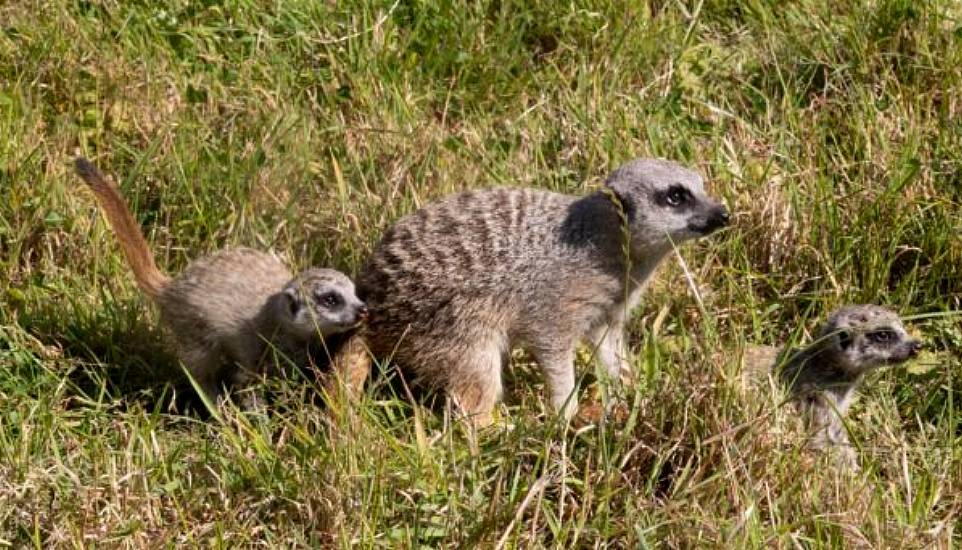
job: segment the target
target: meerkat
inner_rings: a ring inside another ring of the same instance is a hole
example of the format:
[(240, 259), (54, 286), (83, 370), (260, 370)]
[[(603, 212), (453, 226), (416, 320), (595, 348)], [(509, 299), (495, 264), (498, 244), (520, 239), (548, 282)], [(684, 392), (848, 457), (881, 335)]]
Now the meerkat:
[(226, 250), (193, 261), (176, 277), (170, 278), (158, 269), (143, 234), (116, 186), (85, 158), (77, 158), (75, 164), (77, 173), (94, 193), (120, 244), (138, 286), (160, 309), (162, 323), (172, 335), (179, 357), (204, 394), (214, 402), (220, 401), (224, 382), (237, 389), (247, 386), (258, 376), (273, 374), (277, 361), (268, 356), (276, 352), (293, 362), (305, 361), (315, 340), (354, 328), (366, 318), (368, 308), (356, 295), (353, 282), (344, 274), (333, 269), (311, 268), (294, 276), (285, 264), (273, 254), (246, 248)]
[(403, 218), (387, 231), (357, 278), (358, 293), (372, 311), (367, 325), (348, 341), (334, 361), (354, 393), (367, 375), (371, 357), (393, 361), (420, 386), (443, 390), (476, 428), (489, 424), (502, 391), (502, 367), (516, 345), (531, 353), (546, 377), (552, 408), (569, 420), (576, 411), (574, 357), (576, 346), (583, 341), (596, 347), (596, 355), (615, 384), (631, 370), (625, 347), (624, 326), (651, 274), (674, 245), (712, 233), (730, 222), (727, 209), (704, 193), (701, 175), (668, 160), (636, 159), (611, 172), (603, 189), (581, 197), (528, 188), (496, 188), (464, 192), (443, 199)]
[[(885, 308), (873, 305), (852, 305), (835, 310), (818, 332), (815, 341), (802, 349), (786, 349), (777, 354), (774, 361), (769, 360), (767, 369), (787, 391), (790, 399), (802, 414), (812, 436), (809, 445), (815, 449), (836, 449), (842, 462), (854, 466), (856, 462), (854, 451), (850, 446), (844, 419), (865, 374), (886, 365), (900, 364), (917, 355), (922, 348), (922, 342), (909, 335), (897, 314)], [(751, 352), (750, 356), (762, 358), (769, 353)]]

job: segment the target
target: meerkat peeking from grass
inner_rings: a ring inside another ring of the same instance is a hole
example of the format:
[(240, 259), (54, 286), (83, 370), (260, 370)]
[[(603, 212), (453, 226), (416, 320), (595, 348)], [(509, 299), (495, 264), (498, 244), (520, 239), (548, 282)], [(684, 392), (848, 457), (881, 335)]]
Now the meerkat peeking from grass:
[(119, 242), (138, 285), (159, 307), (163, 323), (173, 337), (178, 355), (207, 398), (218, 402), (225, 384), (237, 389), (247, 386), (259, 376), (272, 373), (277, 362), (274, 352), (295, 361), (304, 361), (314, 340), (352, 329), (366, 318), (367, 308), (356, 296), (353, 282), (341, 272), (330, 269), (312, 268), (294, 276), (282, 261), (272, 254), (244, 248), (221, 251), (194, 261), (178, 276), (171, 278), (160, 272), (137, 223), (115, 185), (86, 159), (78, 158), (75, 163), (77, 172), (95, 194)]
[(854, 305), (841, 308), (832, 313), (818, 332), (815, 341), (802, 349), (786, 349), (778, 353), (774, 363), (767, 361), (768, 367), (747, 365), (749, 369), (759, 370), (763, 368), (772, 371), (776, 379), (788, 392), (791, 400), (802, 413), (811, 434), (810, 447), (817, 449), (830, 449), (837, 452), (842, 464), (857, 467), (857, 460), (849, 441), (844, 419), (865, 374), (883, 366), (900, 364), (916, 356), (922, 347), (922, 342), (910, 336), (896, 313), (876, 305)]
[(625, 347), (625, 323), (656, 267), (676, 244), (703, 237), (728, 224), (728, 210), (705, 193), (701, 175), (672, 161), (640, 158), (613, 170), (602, 189), (581, 198), (532, 188), (497, 188), (460, 193), (443, 199), (402, 218), (386, 232), (357, 279), (359, 296), (371, 307), (370, 323), (348, 342), (336, 361), (352, 385), (364, 380), (370, 364), (365, 348), (376, 358), (392, 360), (419, 385), (443, 391), (475, 426), (488, 425), (502, 392), (502, 369), (512, 348), (521, 346), (533, 355), (545, 376), (551, 407), (568, 419), (576, 412), (574, 353), (579, 342), (589, 343), (614, 383), (631, 370)]

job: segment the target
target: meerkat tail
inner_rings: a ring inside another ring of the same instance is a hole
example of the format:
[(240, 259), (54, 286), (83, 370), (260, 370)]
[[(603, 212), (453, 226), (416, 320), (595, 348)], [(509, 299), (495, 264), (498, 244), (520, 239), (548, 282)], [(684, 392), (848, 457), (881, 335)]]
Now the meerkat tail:
[(78, 157), (75, 162), (75, 167), (78, 174), (94, 193), (112, 228), (119, 242), (139, 287), (152, 298), (157, 297), (169, 280), (157, 267), (139, 225), (134, 218), (116, 186), (108, 180), (94, 165), (84, 158)]

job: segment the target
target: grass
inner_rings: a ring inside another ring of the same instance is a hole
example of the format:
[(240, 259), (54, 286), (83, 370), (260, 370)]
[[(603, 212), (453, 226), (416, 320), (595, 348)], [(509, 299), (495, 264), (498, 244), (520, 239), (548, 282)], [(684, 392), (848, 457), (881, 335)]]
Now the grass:
[[(21, 0), (0, 7), (0, 546), (132, 546), (597, 547), (953, 547), (962, 544), (962, 420), (960, 388), (962, 266), (962, 11), (955, 2), (934, 0), (618, 2), (329, 2), (175, 1), (163, 7), (152, 2)], [(225, 410), (221, 421), (169, 414), (165, 407), (179, 369), (157, 326), (156, 312), (136, 290), (110, 232), (69, 164), (81, 152), (119, 180), (163, 267), (173, 273), (204, 252), (239, 244), (279, 250), (297, 266), (328, 265), (354, 273), (388, 224), (426, 202), (454, 191), (488, 185), (527, 185), (580, 194), (598, 186), (607, 171), (633, 156), (666, 156), (696, 167), (736, 214), (734, 228), (681, 251), (705, 305), (701, 310), (675, 259), (663, 266), (632, 321), (630, 341), (640, 382), (628, 394), (629, 419), (582, 431), (561, 429), (546, 413), (541, 376), (521, 359), (511, 368), (500, 427), (483, 436), (477, 456), (450, 417), (373, 387), (353, 413), (328, 414), (307, 401), (304, 381), (273, 381), (279, 407), (262, 417)], [(912, 325), (930, 346), (924, 362), (872, 375), (849, 419), (863, 469), (851, 476), (806, 453), (777, 394), (746, 391), (738, 384), (744, 345), (804, 340), (827, 311), (848, 301), (886, 304), (919, 318)]]

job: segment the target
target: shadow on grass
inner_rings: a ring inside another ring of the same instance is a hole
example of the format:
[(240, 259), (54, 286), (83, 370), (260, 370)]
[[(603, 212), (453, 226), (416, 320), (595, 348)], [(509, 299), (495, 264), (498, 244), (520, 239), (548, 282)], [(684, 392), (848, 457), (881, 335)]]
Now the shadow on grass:
[[(105, 302), (98, 308), (67, 303), (55, 303), (30, 310), (21, 315), (21, 325), (44, 345), (56, 347), (73, 367), (68, 376), (70, 393), (78, 398), (77, 402), (107, 403), (120, 410), (126, 410), (135, 405), (145, 410), (161, 413), (185, 414), (205, 419), (211, 415), (188, 379), (175, 352), (171, 338), (159, 327), (159, 322), (148, 308), (133, 302)], [(299, 373), (292, 372), (297, 369), (289, 364), (281, 368), (298, 384), (310, 386), (309, 391), (304, 391), (304, 402), (323, 407), (320, 378), (330, 367), (330, 356), (327, 349), (311, 349), (312, 365), (301, 366)], [(271, 384), (256, 384), (250, 389), (263, 395), (268, 403), (280, 405)], [(344, 339), (335, 337), (328, 340), (329, 350), (337, 350)], [(237, 391), (230, 391), (231, 399), (238, 400)]]
[(184, 373), (167, 337), (151, 318), (147, 310), (134, 303), (109, 302), (97, 308), (79, 307), (74, 303), (53, 303), (23, 312), (20, 318), (21, 325), (44, 345), (56, 347), (74, 368), (68, 373), (69, 393), (78, 398), (75, 402), (107, 403), (123, 411), (136, 405), (148, 411), (168, 413), (194, 414), (206, 418), (208, 414)]

